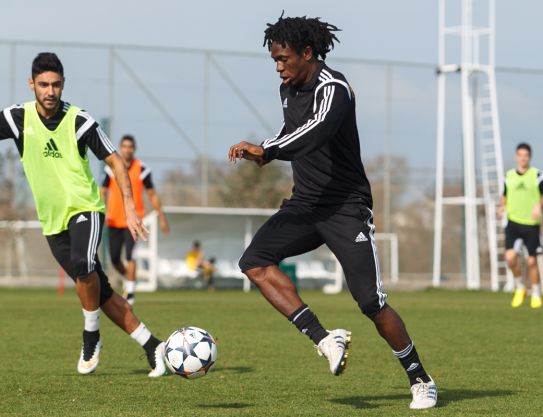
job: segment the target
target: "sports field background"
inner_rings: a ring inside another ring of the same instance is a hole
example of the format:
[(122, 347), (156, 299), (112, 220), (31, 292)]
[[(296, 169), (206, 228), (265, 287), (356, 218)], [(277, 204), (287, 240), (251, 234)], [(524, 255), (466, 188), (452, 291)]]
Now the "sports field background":
[(169, 291), (138, 295), (135, 311), (158, 337), (166, 338), (177, 326), (194, 325), (208, 329), (218, 340), (219, 355), (215, 370), (201, 380), (189, 381), (170, 375), (153, 381), (147, 378), (147, 363), (140, 347), (102, 316), (101, 331), (104, 345), (101, 363), (94, 375), (82, 376), (76, 373), (76, 362), (79, 354), (82, 319), (77, 297), (70, 290), (61, 298), (53, 290), (1, 290), (0, 295), (0, 416), (86, 416), (172, 416), (279, 416), (373, 416), (524, 416), (543, 415), (542, 380), (543, 371), (541, 334), (543, 315), (527, 306), (513, 311), (509, 306), (509, 294), (439, 291), (392, 293), (389, 300), (405, 319), (425, 366), (439, 385), (439, 403), (436, 409), (416, 413), (408, 409), (410, 398), (406, 376), (387, 346), (377, 335), (371, 323), (359, 314), (348, 293), (328, 297), (319, 292), (304, 292), (303, 296), (327, 327), (343, 326), (353, 331), (353, 343), (346, 373), (340, 377), (331, 376), (324, 360), (318, 357), (309, 340), (270, 307), (258, 293)]

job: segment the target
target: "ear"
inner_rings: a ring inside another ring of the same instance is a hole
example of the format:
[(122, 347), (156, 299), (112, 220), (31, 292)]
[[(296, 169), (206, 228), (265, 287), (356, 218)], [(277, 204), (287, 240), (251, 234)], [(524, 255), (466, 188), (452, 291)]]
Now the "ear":
[(31, 76), (28, 80), (28, 84), (30, 89), (34, 91), (35, 90), (35, 86), (34, 81), (32, 77)]
[(313, 55), (313, 51), (311, 46), (306, 46), (302, 52), (302, 56), (305, 61), (309, 61), (314, 57)]

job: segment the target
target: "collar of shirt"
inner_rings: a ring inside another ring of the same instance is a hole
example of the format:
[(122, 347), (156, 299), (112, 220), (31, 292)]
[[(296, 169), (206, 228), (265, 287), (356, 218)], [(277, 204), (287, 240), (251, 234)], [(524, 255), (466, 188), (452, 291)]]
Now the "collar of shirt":
[(310, 91), (314, 89), (317, 82), (320, 74), (324, 66), (324, 62), (319, 60), (318, 63), (317, 69), (314, 74), (310, 81), (301, 86), (298, 90), (299, 91)]
[[(52, 117), (48, 118), (43, 117), (42, 115), (38, 113), (38, 114), (40, 118), (43, 123), (48, 129), (53, 130), (56, 128), (65, 115), (65, 111), (66, 103), (60, 100), (60, 104), (58, 110)], [(50, 128), (53, 127), (53, 129)]]

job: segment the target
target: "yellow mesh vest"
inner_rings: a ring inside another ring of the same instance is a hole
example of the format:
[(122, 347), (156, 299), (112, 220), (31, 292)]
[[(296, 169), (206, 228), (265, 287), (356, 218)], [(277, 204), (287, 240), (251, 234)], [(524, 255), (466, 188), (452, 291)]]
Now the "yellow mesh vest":
[(519, 175), (515, 169), (509, 170), (506, 175), (506, 209), (508, 219), (516, 223), (527, 225), (537, 225), (541, 223), (540, 219), (536, 220), (532, 219), (531, 215), (533, 209), (536, 204), (540, 204), (541, 196), (538, 183), (538, 173), (537, 169), (530, 167), (523, 175)]
[(47, 129), (40, 119), (37, 111), (35, 101), (24, 104), (24, 146), (23, 155), (21, 159), (25, 173), (34, 197), (38, 217), (41, 223), (44, 235), (50, 235), (57, 234), (67, 229), (70, 218), (76, 214), (87, 211), (95, 211), (104, 212), (105, 207), (89, 166), (88, 157), (82, 158), (79, 153), (75, 128), (75, 120), (80, 108), (70, 106), (62, 121), (54, 131)]

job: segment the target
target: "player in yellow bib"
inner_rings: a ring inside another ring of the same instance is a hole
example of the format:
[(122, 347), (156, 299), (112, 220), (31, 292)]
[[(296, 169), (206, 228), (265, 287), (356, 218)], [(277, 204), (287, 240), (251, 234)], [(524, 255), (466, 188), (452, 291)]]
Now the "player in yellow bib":
[(105, 206), (90, 169), (87, 152), (89, 148), (112, 169), (122, 190), (128, 227), (134, 239), (145, 238), (146, 230), (136, 213), (130, 183), (124, 163), (107, 137), (90, 115), (84, 111), (61, 100), (65, 80), (63, 65), (54, 53), (40, 53), (32, 62), (32, 75), (28, 83), (35, 95), (35, 101), (9, 107), (0, 112), (0, 139), (14, 138), (20, 154), (23, 167), (35, 200), (37, 214), (48, 243), (55, 258), (74, 281), (83, 311), (84, 319), (83, 344), (77, 368), (80, 374), (92, 373), (98, 365), (101, 346), (99, 327), (100, 310), (144, 348), (151, 368), (150, 377), (162, 376), (165, 372), (163, 343), (154, 337), (141, 321), (136, 317), (126, 300), (113, 291), (101, 266), (97, 254), (104, 218)]
[(527, 292), (521, 276), (521, 270), (518, 260), (518, 254), (515, 248), (515, 242), (521, 240), (528, 251), (527, 266), (532, 289), (531, 308), (542, 308), (542, 303), (540, 279), (536, 257), (541, 251), (540, 235), (541, 215), (541, 210), (543, 203), (543, 173), (537, 169), (530, 166), (530, 162), (532, 154), (530, 145), (522, 143), (517, 146), (516, 153), (517, 168), (507, 171), (504, 186), (504, 192), (500, 202), (500, 217), (506, 212), (507, 216), (507, 225), (505, 231), (506, 239), (505, 246), (506, 250), (505, 255), (508, 266), (514, 275), (516, 288), (511, 304), (513, 308), (521, 307)]

